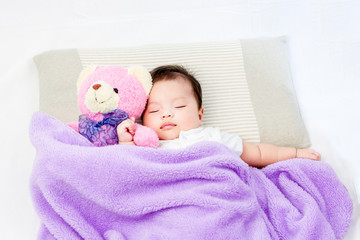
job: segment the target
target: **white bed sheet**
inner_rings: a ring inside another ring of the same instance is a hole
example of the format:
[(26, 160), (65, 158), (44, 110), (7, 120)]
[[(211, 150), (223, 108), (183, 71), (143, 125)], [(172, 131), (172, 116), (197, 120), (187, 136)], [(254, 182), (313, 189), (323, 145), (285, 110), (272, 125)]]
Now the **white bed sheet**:
[(35, 239), (39, 222), (32, 205), (29, 189), (29, 179), (35, 154), (28, 137), (28, 127), (32, 113), (38, 109), (38, 77), (31, 57), (48, 49), (79, 47), (115, 47), (156, 43), (191, 42), (230, 40), (241, 38), (286, 35), (290, 41), (289, 48), (294, 80), (302, 113), (313, 144), (313, 148), (322, 153), (323, 160), (331, 164), (349, 191), (354, 202), (354, 212), (352, 224), (346, 239), (351, 240), (360, 239), (360, 197), (356, 191), (360, 184), (360, 126), (359, 96), (360, 84), (360, 33), (357, 29), (360, 18), (360, 2), (356, 0), (336, 0), (326, 1), (296, 0), (292, 1), (278, 0), (233, 0), (213, 1), (191, 0), (177, 1), (157, 0), (153, 1), (79, 0), (47, 1), (43, 0), (16, 0), (3, 3), (0, 9), (0, 62), (1, 98), (0, 105), (2, 110), (0, 143), (2, 155), (0, 162), (0, 236), (4, 239)]

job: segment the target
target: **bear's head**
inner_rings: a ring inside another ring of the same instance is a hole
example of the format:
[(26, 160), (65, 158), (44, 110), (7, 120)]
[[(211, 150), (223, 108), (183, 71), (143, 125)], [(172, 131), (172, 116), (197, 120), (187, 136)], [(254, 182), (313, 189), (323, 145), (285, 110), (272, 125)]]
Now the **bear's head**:
[(87, 115), (95, 120), (101, 120), (101, 116), (116, 109), (120, 109), (126, 112), (130, 117), (134, 117), (136, 119), (140, 117), (145, 108), (148, 96), (152, 85), (152, 81), (150, 73), (145, 68), (138, 66), (127, 69), (119, 66), (91, 66), (84, 69), (81, 73), (77, 82), (78, 94), (78, 104), (82, 113)]

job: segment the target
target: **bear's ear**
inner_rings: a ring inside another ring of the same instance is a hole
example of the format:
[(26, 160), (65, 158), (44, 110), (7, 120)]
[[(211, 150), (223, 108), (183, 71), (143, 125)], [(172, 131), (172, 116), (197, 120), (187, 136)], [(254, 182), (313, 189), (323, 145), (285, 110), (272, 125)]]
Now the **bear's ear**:
[(141, 66), (133, 66), (128, 69), (128, 73), (136, 77), (142, 84), (144, 88), (147, 95), (149, 95), (152, 85), (152, 79), (151, 75), (147, 70), (147, 69)]
[(91, 66), (88, 66), (82, 70), (78, 78), (77, 83), (77, 92), (79, 93), (81, 85), (84, 79), (88, 77), (90, 75), (96, 70), (97, 66), (93, 65), (89, 65)]

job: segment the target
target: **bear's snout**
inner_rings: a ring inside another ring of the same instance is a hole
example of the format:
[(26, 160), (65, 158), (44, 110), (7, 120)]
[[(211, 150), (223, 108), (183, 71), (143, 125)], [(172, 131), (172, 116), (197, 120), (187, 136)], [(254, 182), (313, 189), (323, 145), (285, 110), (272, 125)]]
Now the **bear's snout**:
[(119, 95), (116, 92), (117, 88), (113, 88), (116, 87), (111, 85), (107, 82), (103, 81), (99, 81), (97, 82), (93, 82), (88, 89), (88, 90), (85, 95), (85, 106), (93, 113), (104, 113), (104, 114), (114, 110), (115, 109), (117, 109), (120, 99)]
[(101, 84), (95, 84), (94, 86), (93, 84), (93, 88), (94, 90), (98, 90), (101, 86)]

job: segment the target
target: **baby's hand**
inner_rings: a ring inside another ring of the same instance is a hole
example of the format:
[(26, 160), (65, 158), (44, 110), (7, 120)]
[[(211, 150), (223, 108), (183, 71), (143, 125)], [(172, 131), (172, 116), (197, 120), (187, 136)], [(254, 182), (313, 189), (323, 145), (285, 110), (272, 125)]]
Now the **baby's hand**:
[(305, 158), (315, 160), (321, 160), (321, 156), (320, 153), (316, 152), (315, 150), (309, 149), (297, 149), (297, 153), (296, 157), (299, 158)]
[(118, 136), (119, 144), (133, 144), (133, 137), (135, 130), (135, 119), (136, 118), (132, 117), (129, 119), (125, 120), (118, 125), (117, 128), (117, 132)]

